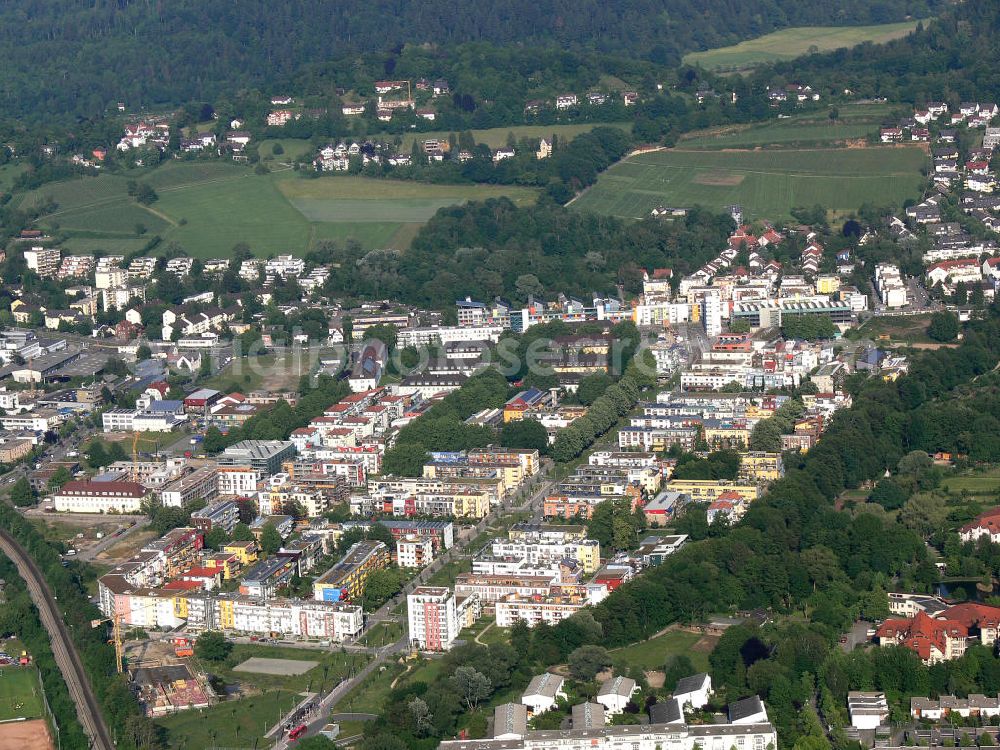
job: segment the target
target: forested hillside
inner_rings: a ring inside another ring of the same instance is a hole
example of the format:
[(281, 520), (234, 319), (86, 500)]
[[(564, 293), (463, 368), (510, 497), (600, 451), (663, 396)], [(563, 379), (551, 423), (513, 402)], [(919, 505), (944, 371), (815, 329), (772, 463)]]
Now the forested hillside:
[(994, 0), (971, 0), (909, 36), (885, 45), (864, 45), (827, 54), (809, 56), (759, 72), (761, 79), (768, 79), (775, 73), (793, 80), (808, 79), (815, 88), (836, 93), (850, 88), (856, 95), (885, 97), (890, 100), (922, 103), (931, 100), (945, 100), (954, 108), (963, 100), (994, 101), (1000, 98), (1000, 76), (995, 63), (1000, 57), (1000, 5)]
[(504, 45), (548, 45), (626, 53), (665, 63), (675, 63), (683, 52), (733, 43), (787, 26), (879, 23), (929, 15), (943, 5), (942, 0), (839, 0), (835, 3), (806, 0), (624, 0), (609, 3), (598, 0), (500, 0), (485, 4), (466, 0), (438, 5), (410, 0), (294, 0), (282, 3), (247, 0), (225, 3), (131, 0), (94, 0), (85, 4), (68, 0), (10, 0), (0, 5), (0, 52), (6, 64), (1, 86), (3, 107), (11, 113), (96, 115), (118, 100), (142, 106), (214, 98), (248, 86), (274, 87), (288, 81), (305, 66), (365, 52), (386, 53), (385, 75), (393, 74), (393, 54), (404, 44), (486, 42)]

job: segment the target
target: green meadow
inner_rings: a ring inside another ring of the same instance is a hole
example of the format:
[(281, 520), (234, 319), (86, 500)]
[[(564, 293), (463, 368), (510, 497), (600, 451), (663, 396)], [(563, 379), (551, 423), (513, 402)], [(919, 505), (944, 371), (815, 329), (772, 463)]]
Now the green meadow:
[[(318, 241), (354, 239), (367, 248), (384, 247), (406, 248), (420, 227), (441, 207), (506, 195), (520, 205), (535, 201), (537, 191), (519, 186), (440, 185), (339, 175), (310, 179), (286, 167), (260, 176), (247, 166), (217, 161), (180, 161), (125, 176), (105, 174), (46, 185), (21, 197), (21, 206), (48, 205), (48, 210), (39, 218), (39, 225), (64, 240), (65, 248), (85, 253), (97, 249), (123, 253), (142, 248), (152, 236), (180, 244), (192, 257), (223, 257), (237, 242), (245, 242), (258, 254), (306, 251)], [(159, 198), (149, 206), (137, 203), (126, 193), (129, 179), (150, 183)]]

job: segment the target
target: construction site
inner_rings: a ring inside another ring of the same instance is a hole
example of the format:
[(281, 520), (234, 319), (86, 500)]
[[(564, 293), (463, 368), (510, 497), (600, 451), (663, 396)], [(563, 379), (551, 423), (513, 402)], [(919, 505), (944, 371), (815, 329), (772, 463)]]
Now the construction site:
[(181, 657), (191, 656), (191, 644), (186, 638), (155, 640), (146, 640), (120, 645), (121, 652), (128, 666), (127, 671), (130, 684), (147, 716), (154, 718), (193, 708), (204, 708), (218, 703), (218, 697), (212, 688), (206, 675), (197, 671)]
[(153, 718), (188, 709), (208, 707), (216, 702), (216, 696), (203, 675), (195, 675), (186, 663), (176, 663), (153, 666), (130, 666), (128, 671), (131, 685), (146, 715)]

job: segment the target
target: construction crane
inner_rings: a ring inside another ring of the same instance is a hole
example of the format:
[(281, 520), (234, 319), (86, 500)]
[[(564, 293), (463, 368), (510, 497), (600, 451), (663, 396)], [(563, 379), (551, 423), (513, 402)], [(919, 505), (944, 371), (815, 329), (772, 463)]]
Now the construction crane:
[(124, 649), (124, 642), (122, 628), (123, 615), (116, 613), (113, 617), (100, 619), (91, 620), (91, 629), (96, 628), (107, 622), (112, 623), (112, 636), (110, 642), (115, 646), (116, 666), (118, 674), (123, 673)]
[(131, 453), (132, 459), (132, 463), (130, 479), (134, 482), (139, 482), (138, 451), (138, 444), (140, 437), (139, 431), (135, 430), (133, 433), (132, 449)]

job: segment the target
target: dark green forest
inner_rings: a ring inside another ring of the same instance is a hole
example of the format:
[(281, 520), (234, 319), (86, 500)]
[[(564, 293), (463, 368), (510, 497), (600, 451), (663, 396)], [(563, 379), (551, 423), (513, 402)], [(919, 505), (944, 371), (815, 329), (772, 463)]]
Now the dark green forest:
[(344, 272), (330, 277), (325, 291), (331, 294), (375, 298), (389, 298), (413, 304), (435, 306), (470, 295), (481, 300), (502, 295), (520, 303), (530, 294), (540, 295), (544, 290), (558, 288), (570, 295), (609, 294), (620, 284), (629, 292), (641, 291), (642, 269), (671, 265), (676, 273), (689, 273), (715, 256), (734, 227), (730, 217), (695, 208), (683, 221), (661, 222), (653, 219), (629, 224), (614, 218), (571, 212), (549, 201), (520, 209), (504, 198), (441, 209), (421, 230), (404, 258), (393, 250), (362, 251), (357, 245), (326, 245), (313, 253), (319, 262), (340, 264)]
[(990, 0), (970, 0), (909, 36), (884, 45), (867, 44), (822, 55), (812, 55), (760, 71), (758, 75), (763, 81), (776, 74), (790, 79), (808, 79), (816, 89), (839, 93), (848, 87), (858, 96), (875, 96), (920, 104), (936, 100), (948, 102), (954, 108), (962, 101), (995, 101), (1000, 98), (1000, 73), (995, 65), (1000, 53), (1000, 5)]
[(442, 5), (402, 0), (370, 2), (309, 0), (281, 3), (252, 0), (224, 3), (99, 0), (83, 4), (70, 0), (11, 0), (0, 5), (0, 53), (5, 61), (1, 100), (5, 109), (15, 115), (67, 114), (91, 117), (122, 99), (134, 107), (213, 99), (244, 87), (279, 88), (288, 84), (305, 66), (372, 52), (384, 54), (384, 76), (397, 74), (395, 61), (404, 44), (456, 45), (469, 42), (590, 49), (639, 56), (664, 64), (675, 64), (683, 52), (725, 45), (788, 26), (881, 23), (901, 20), (908, 15), (926, 17), (944, 4), (939, 0), (841, 0), (835, 4), (808, 0), (631, 0), (627, 2), (502, 0), (486, 4), (466, 1)]

